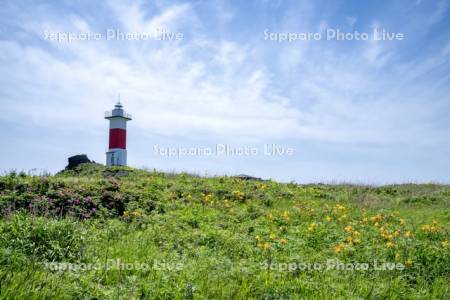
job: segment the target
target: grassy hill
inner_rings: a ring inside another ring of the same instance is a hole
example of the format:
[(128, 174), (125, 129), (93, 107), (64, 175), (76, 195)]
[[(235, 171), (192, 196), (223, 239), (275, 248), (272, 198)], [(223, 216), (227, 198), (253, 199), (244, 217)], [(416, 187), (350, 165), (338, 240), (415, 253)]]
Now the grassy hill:
[(73, 171), (66, 171), (54, 176), (31, 176), (13, 173), (0, 177), (0, 297), (27, 299), (228, 299), (367, 298), (380, 299), (391, 298), (440, 299), (449, 298), (450, 264), (449, 226), (450, 222), (450, 186), (436, 185), (397, 185), (378, 187), (346, 185), (308, 185), (282, 184), (271, 181), (248, 181), (227, 177), (202, 178), (185, 174), (167, 174), (127, 168), (108, 168), (87, 164)]

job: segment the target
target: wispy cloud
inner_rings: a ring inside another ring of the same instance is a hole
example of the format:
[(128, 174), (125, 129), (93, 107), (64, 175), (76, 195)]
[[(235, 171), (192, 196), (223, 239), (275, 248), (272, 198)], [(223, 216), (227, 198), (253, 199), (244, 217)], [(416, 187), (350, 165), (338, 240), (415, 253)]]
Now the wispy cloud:
[[(135, 116), (133, 126), (145, 135), (208, 141), (220, 140), (256, 143), (277, 140), (301, 145), (307, 141), (339, 145), (367, 145), (403, 147), (417, 147), (418, 151), (427, 147), (438, 147), (444, 151), (449, 148), (448, 135), (450, 120), (446, 112), (450, 111), (449, 86), (449, 42), (441, 40), (446, 32), (434, 33), (433, 28), (448, 20), (448, 0), (426, 9), (422, 7), (426, 3), (411, 4), (405, 12), (424, 22), (387, 20), (384, 14), (360, 16), (352, 12), (338, 12), (337, 7), (330, 6), (328, 11), (309, 1), (290, 6), (270, 3), (258, 5), (255, 9), (271, 8), (253, 21), (252, 12), (220, 2), (218, 15), (212, 19), (202, 4), (110, 0), (97, 6), (94, 14), (87, 1), (76, 10), (66, 4), (56, 5), (35, 4), (23, 11), (24, 2), (7, 2), (1, 12), (0, 64), (3, 71), (0, 80), (1, 121), (12, 126), (36, 126), (40, 128), (57, 128), (67, 132), (80, 130), (93, 135), (104, 130), (102, 112), (110, 107), (120, 92), (127, 109)], [(268, 28), (285, 32), (321, 31), (340, 23), (343, 30), (371, 31), (375, 28), (400, 29), (408, 34), (407, 42), (364, 41), (342, 42), (320, 41), (280, 43), (263, 40), (263, 29)], [(67, 43), (44, 41), (42, 35), (44, 31), (87, 32), (103, 31), (108, 28), (119, 28), (124, 31), (149, 32), (162, 28), (185, 34), (182, 41), (82, 41)], [(406, 45), (414, 45), (420, 41), (430, 41), (424, 52), (416, 54)], [(256, 30), (251, 34), (246, 30), (249, 25)]]

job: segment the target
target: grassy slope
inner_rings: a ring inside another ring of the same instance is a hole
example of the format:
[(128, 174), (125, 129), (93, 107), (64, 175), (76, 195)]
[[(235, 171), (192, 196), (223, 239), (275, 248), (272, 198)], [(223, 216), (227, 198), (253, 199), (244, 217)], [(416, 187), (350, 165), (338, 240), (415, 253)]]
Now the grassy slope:
[[(150, 298), (189, 298), (202, 299), (225, 298), (412, 298), (449, 298), (448, 283), (450, 279), (450, 249), (448, 245), (450, 218), (450, 187), (438, 185), (407, 185), (378, 187), (280, 184), (273, 182), (243, 181), (231, 178), (200, 178), (184, 174), (174, 175), (131, 169), (110, 169), (113, 173), (118, 170), (128, 170), (129, 174), (119, 179), (103, 179), (104, 167), (87, 165), (75, 172), (68, 172), (46, 178), (12, 175), (0, 177), (0, 206), (3, 216), (0, 222), (0, 297), (5, 298), (106, 298), (117, 299)], [(294, 263), (321, 263), (323, 267), (332, 258), (345, 262), (396, 262), (408, 265), (406, 269), (397, 271), (298, 270), (293, 270)], [(99, 269), (86, 271), (52, 271), (45, 267), (44, 262), (98, 263)], [(121, 270), (117, 268), (107, 269), (105, 263), (117, 258), (123, 263), (147, 263), (150, 269)], [(290, 263), (292, 270), (279, 270), (286, 267), (277, 263)], [(268, 262), (273, 263), (271, 268), (266, 268)]]

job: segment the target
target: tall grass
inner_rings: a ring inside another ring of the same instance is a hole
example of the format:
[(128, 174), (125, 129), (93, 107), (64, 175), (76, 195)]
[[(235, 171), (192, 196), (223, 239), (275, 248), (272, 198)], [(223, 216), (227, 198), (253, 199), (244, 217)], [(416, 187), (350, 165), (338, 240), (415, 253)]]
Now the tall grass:
[[(0, 298), (31, 299), (266, 299), (365, 299), (444, 299), (449, 297), (448, 284), (450, 280), (449, 213), (450, 187), (441, 185), (397, 185), (377, 187), (346, 185), (302, 185), (240, 180), (228, 177), (203, 178), (186, 174), (167, 174), (126, 168), (111, 168), (105, 173), (105, 167), (86, 165), (74, 171), (60, 173), (55, 176), (31, 176), (13, 173), (0, 177), (0, 207), (2, 214), (0, 225)], [(369, 262), (369, 270), (325, 268), (332, 260), (347, 267)], [(379, 268), (393, 265), (404, 267), (391, 270)], [(314, 264), (321, 265), (323, 269), (313, 269)]]

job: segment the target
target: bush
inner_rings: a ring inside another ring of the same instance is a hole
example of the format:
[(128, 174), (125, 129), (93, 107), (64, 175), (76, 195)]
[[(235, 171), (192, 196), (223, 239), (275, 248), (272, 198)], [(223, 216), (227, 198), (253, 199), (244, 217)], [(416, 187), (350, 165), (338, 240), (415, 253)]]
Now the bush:
[(51, 262), (56, 261), (78, 261), (82, 259), (83, 254), (84, 234), (80, 231), (76, 222), (69, 219), (59, 220), (40, 217), (33, 217), (22, 214), (15, 214), (12, 218), (1, 223), (0, 232), (0, 246), (5, 249), (21, 253), (31, 258), (36, 258)]

